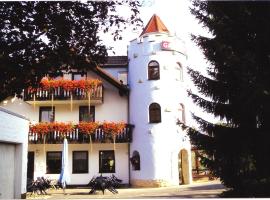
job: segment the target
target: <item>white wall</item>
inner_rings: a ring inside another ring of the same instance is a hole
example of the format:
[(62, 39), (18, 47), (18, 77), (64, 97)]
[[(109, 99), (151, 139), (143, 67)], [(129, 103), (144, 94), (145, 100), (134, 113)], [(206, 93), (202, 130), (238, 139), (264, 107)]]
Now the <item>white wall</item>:
[(104, 70), (114, 77), (114, 78), (118, 80), (118, 73), (121, 72), (127, 72), (127, 67), (115, 68), (116, 67), (110, 68), (107, 67), (102, 69)]
[[(128, 97), (119, 95), (118, 89), (113, 86), (105, 80), (104, 80), (92, 72), (88, 72), (87, 77), (91, 79), (92, 78), (97, 78), (102, 80), (104, 88), (104, 99), (103, 103), (95, 105), (95, 120), (100, 122), (107, 121), (122, 121), (127, 122), (128, 116), (128, 105), (127, 101)], [(2, 106), (6, 109), (16, 112), (30, 119), (30, 121), (39, 122), (39, 105), (34, 106), (29, 104), (25, 102), (21, 99), (16, 98), (12, 99), (13, 98), (9, 98), (2, 102), (1, 102), (0, 106)], [(73, 121), (71, 122), (77, 123), (79, 120), (79, 105), (88, 105), (88, 103), (73, 104), (73, 108), (71, 112), (70, 105), (70, 101), (65, 101), (64, 104), (60, 104), (55, 105), (55, 121), (68, 122)], [(71, 78), (67, 75), (65, 75), (66, 78)], [(42, 106), (52, 106), (50, 104)]]
[[(189, 117), (186, 89), (186, 83), (178, 79), (179, 71), (176, 67), (178, 61), (183, 67), (184, 80), (186, 76), (186, 57), (184, 54), (185, 50), (180, 40), (166, 34), (157, 34), (153, 33), (143, 37), (141, 41), (133, 40), (129, 47), (128, 56), (130, 61), (129, 70), (129, 84), (131, 89), (130, 96), (130, 123), (135, 125), (133, 136), (133, 142), (131, 145), (131, 154), (135, 149), (141, 154), (141, 171), (132, 171), (130, 178), (140, 180), (164, 180), (177, 185), (178, 173), (177, 156), (181, 148), (185, 148), (190, 149), (190, 144), (188, 140), (183, 143), (182, 138), (187, 134), (182, 131), (178, 125), (176, 125), (177, 120), (180, 116), (179, 105), (181, 103), (185, 104), (186, 114), (186, 121), (189, 122), (190, 116)], [(161, 107), (161, 123), (149, 123), (149, 105), (154, 102), (158, 103)], [(152, 60), (156, 60), (160, 66), (160, 80), (148, 80), (148, 63)], [(161, 41), (169, 41), (175, 45), (177, 52), (161, 50)]]
[[(126, 123), (128, 122), (128, 96), (120, 96), (118, 89), (92, 72), (88, 72), (87, 77), (90, 78), (97, 78), (102, 80), (104, 88), (104, 99), (103, 103), (95, 105), (95, 120), (100, 122), (107, 121), (112, 121), (117, 122), (122, 121)], [(93, 144), (93, 151), (90, 155), (89, 165), (90, 167), (89, 174), (73, 174), (71, 177), (71, 184), (84, 184), (88, 183), (91, 177), (98, 174), (98, 151), (100, 150), (113, 149), (113, 144)], [(18, 98), (9, 98), (0, 104), (7, 109), (16, 112), (29, 118), (31, 122), (39, 122), (39, 105), (34, 106), (29, 104)], [(66, 104), (55, 105), (55, 121), (79, 123), (79, 105), (88, 105), (88, 103), (84, 103), (74, 104), (71, 112), (69, 100), (64, 103)], [(116, 174), (124, 183), (128, 183), (128, 153), (127, 144), (116, 144)], [(35, 151), (35, 171), (34, 178), (45, 175), (46, 165), (45, 161), (43, 161), (43, 145), (38, 145), (30, 144), (28, 151)], [(72, 155), (72, 150), (85, 150), (89, 149), (89, 145), (85, 144), (70, 144), (69, 147), (70, 155)], [(55, 145), (47, 144), (45, 149), (56, 150), (60, 150), (62, 149), (61, 145)], [(16, 140), (16, 137), (10, 134), (6, 134), (5, 137), (9, 137), (8, 139)], [(58, 178), (58, 175), (47, 175), (52, 178)], [(27, 141), (28, 137), (27, 135), (20, 135)], [(70, 78), (67, 74), (64, 78)], [(44, 106), (51, 106), (49, 103)], [(28, 133), (28, 126), (27, 131)]]
[[(15, 180), (14, 179), (15, 185), (15, 198), (21, 198), (21, 194), (26, 194), (26, 188), (27, 166), (27, 157), (28, 139), (29, 121), (25, 118), (16, 114), (6, 110), (0, 107), (0, 143), (5, 144), (11, 144), (15, 146), (15, 172), (14, 176)], [(9, 190), (10, 186), (4, 183), (1, 183), (1, 190)], [(9, 170), (8, 172), (8, 168), (6, 172), (0, 171), (0, 173), (7, 173), (4, 175), (8, 176)], [(12, 197), (4, 197), (7, 198), (14, 198)]]
[[(68, 144), (69, 160), (69, 164), (70, 180), (69, 184), (75, 185), (78, 184), (87, 184), (93, 176), (99, 176), (99, 150), (113, 150), (113, 143), (109, 144), (106, 143), (102, 144), (98, 144), (92, 143), (92, 153), (90, 150), (90, 144)], [(29, 144), (29, 151), (35, 152), (34, 169), (34, 178), (42, 176), (48, 177), (52, 179), (59, 179), (59, 174), (46, 174), (46, 153), (43, 152), (52, 151), (62, 151), (62, 144)], [(128, 144), (124, 143), (122, 144), (116, 144), (115, 153), (115, 175), (119, 178), (123, 180), (123, 183), (127, 184), (129, 182), (128, 167), (129, 158), (128, 153)], [(89, 161), (89, 173), (85, 174), (72, 174), (72, 152), (75, 151), (81, 151), (79, 150), (88, 151)], [(103, 176), (107, 176), (112, 175), (109, 173), (103, 173)]]

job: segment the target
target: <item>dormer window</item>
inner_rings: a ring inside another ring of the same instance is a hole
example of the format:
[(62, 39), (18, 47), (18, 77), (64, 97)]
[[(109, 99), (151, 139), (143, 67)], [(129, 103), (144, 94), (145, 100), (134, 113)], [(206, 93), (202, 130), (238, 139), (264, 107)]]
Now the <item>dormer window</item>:
[(148, 65), (148, 80), (159, 80), (160, 78), (160, 70), (159, 63), (156, 61), (150, 61)]

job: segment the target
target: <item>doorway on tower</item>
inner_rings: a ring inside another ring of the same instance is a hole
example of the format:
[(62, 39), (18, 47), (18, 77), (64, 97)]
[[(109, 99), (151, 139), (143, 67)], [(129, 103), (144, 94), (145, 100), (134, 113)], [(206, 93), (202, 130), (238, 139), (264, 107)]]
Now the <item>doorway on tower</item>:
[(185, 149), (183, 149), (179, 151), (178, 156), (178, 160), (179, 176), (179, 184), (189, 184), (191, 182), (189, 174), (189, 169), (190, 169), (188, 156), (188, 151)]
[(191, 152), (192, 166), (192, 173), (193, 181), (198, 182), (204, 181), (208, 181), (212, 179), (212, 178), (211, 174), (209, 170), (202, 162), (202, 157), (204, 157), (205, 156), (202, 150), (199, 150), (195, 148), (193, 148)]

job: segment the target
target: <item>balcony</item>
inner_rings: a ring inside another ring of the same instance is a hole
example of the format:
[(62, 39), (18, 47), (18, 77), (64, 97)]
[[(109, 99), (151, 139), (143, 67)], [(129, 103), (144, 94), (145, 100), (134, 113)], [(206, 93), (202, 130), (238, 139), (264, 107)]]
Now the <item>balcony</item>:
[(101, 125), (97, 128), (95, 129), (94, 133), (90, 134), (91, 135), (83, 133), (82, 133), (76, 125), (71, 129), (73, 130), (63, 132), (55, 131), (50, 131), (45, 134), (41, 134), (40, 132), (34, 131), (36, 132), (30, 130), (28, 137), (29, 144), (59, 144), (63, 143), (63, 137), (67, 138), (68, 142), (72, 144), (85, 143), (90, 143), (90, 135), (91, 137), (91, 142), (94, 143), (131, 143), (132, 141), (132, 131), (134, 126), (129, 124), (125, 124), (125, 126), (119, 133), (115, 135), (115, 141), (112, 134), (108, 133), (105, 132), (103, 126)]
[(101, 82), (96, 82), (99, 80), (82, 80), (78, 81), (66, 80), (54, 80), (48, 81), (41, 81), (40, 88), (31, 88), (24, 90), (23, 97), (25, 101), (31, 104), (37, 104), (35, 105), (44, 104), (63, 104), (67, 103), (67, 104), (71, 102), (75, 104), (78, 103), (86, 103), (90, 100), (92, 104), (101, 104), (103, 101), (103, 86)]

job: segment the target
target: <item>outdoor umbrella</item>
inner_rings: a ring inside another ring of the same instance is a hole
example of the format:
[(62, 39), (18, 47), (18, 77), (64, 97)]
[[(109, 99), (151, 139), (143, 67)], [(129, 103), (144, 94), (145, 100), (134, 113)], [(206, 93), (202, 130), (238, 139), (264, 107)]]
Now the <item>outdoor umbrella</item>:
[(69, 182), (69, 178), (68, 163), (68, 143), (66, 138), (64, 138), (63, 146), (62, 157), (62, 163), (61, 172), (60, 176), (59, 181), (61, 184), (63, 188), (65, 194), (65, 190), (67, 182)]

